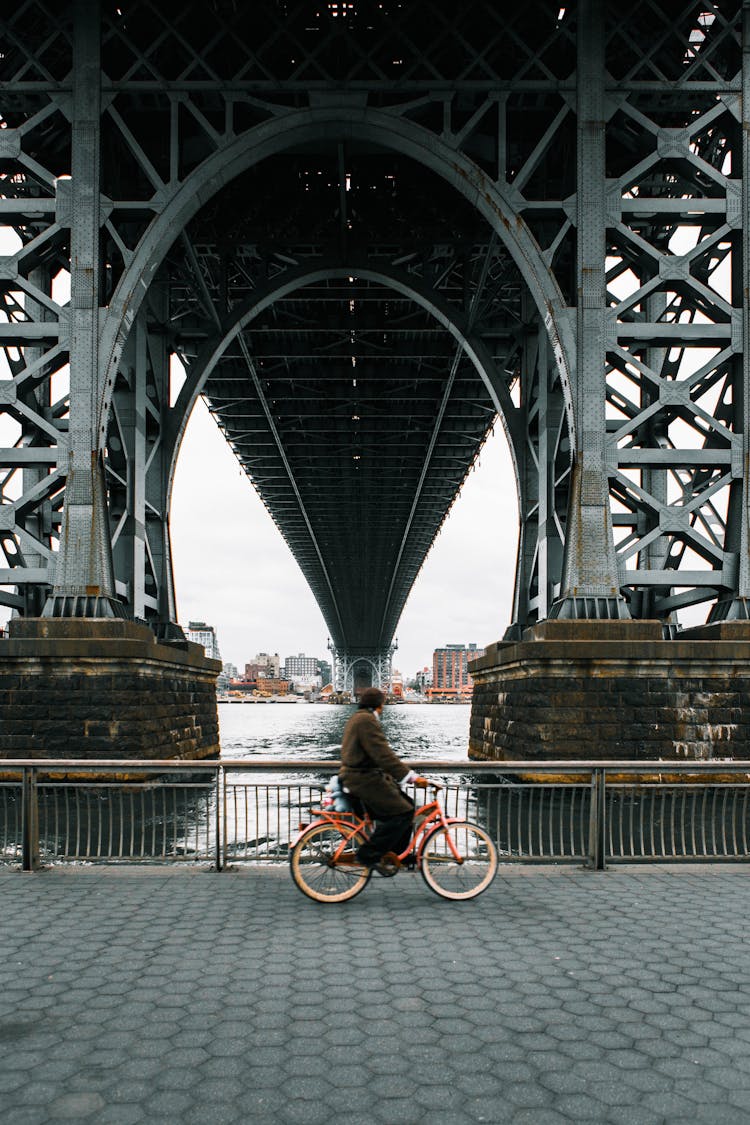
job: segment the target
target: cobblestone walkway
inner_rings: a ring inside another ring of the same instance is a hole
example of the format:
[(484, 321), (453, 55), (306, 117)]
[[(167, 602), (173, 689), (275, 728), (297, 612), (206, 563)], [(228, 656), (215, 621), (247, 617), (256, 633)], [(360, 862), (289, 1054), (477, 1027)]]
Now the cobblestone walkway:
[(222, 874), (187, 869), (56, 869), (31, 876), (0, 870), (0, 1121), (5, 1125), (47, 1125), (75, 1121), (104, 1125), (248, 1125), (255, 1122), (309, 1125), (467, 1125), (479, 1122), (539, 1125), (586, 1122), (644, 1125), (750, 1122), (750, 871), (723, 866), (685, 869), (627, 868), (599, 874), (573, 869), (503, 869), (489, 892), (473, 903), (453, 904), (435, 898), (416, 875), (374, 880), (361, 896), (345, 906), (317, 906), (295, 890), (285, 869), (254, 869)]

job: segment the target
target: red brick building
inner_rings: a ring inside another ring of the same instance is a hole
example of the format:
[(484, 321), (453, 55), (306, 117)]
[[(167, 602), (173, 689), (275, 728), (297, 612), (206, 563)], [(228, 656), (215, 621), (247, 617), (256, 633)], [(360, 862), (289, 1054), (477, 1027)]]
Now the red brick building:
[(468, 672), (468, 662), (482, 655), (484, 650), (472, 643), (467, 645), (450, 644), (433, 652), (433, 680), (432, 687), (427, 689), (427, 695), (431, 698), (472, 698), (473, 683)]

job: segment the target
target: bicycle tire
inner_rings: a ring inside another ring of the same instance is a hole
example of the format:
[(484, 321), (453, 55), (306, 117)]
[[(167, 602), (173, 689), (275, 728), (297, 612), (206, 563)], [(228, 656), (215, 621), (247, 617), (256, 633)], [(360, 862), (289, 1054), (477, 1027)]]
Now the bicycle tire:
[[(486, 831), (476, 824), (461, 821), (435, 828), (426, 838), (422, 849), (420, 866), (422, 877), (430, 889), (439, 896), (452, 900), (466, 900), (478, 896), (490, 886), (497, 871), (498, 861), (495, 845)], [(464, 861), (460, 863), (456, 861), (447, 838), (448, 832), (457, 851)]]
[[(311, 826), (298, 838), (290, 853), (290, 870), (294, 883), (307, 896), (315, 901), (323, 903), (335, 903), (349, 900), (363, 891), (371, 876), (371, 869), (363, 866), (349, 866), (334, 864), (330, 861), (345, 837), (337, 826), (328, 822)], [(349, 841), (348, 850), (355, 850), (365, 842), (365, 837), (357, 832)]]

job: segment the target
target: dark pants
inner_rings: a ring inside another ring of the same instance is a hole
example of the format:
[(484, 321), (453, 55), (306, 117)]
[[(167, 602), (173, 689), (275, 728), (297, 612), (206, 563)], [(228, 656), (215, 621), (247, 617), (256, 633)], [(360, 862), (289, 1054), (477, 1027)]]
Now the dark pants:
[(375, 828), (369, 840), (358, 849), (358, 857), (363, 863), (374, 864), (388, 851), (399, 853), (405, 850), (409, 842), (414, 812), (414, 803), (410, 796), (403, 792), (393, 778), (377, 770), (364, 772), (344, 768), (340, 772), (341, 779), (350, 793), (364, 803), (375, 821)]
[(376, 862), (389, 851), (399, 854), (405, 850), (410, 840), (413, 817), (413, 809), (408, 812), (394, 816), (377, 818), (375, 828), (369, 840), (358, 849), (357, 856), (363, 863), (372, 864)]

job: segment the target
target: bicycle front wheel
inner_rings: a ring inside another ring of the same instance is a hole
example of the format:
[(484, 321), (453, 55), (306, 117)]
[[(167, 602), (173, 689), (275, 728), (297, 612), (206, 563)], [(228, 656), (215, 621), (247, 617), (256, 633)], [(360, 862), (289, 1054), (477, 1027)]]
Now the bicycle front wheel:
[(428, 886), (439, 896), (453, 900), (471, 899), (482, 893), (491, 883), (496, 873), (498, 864), (496, 848), (489, 835), (477, 825), (466, 822), (459, 822), (436, 828), (425, 840), (421, 856), (421, 873)]
[[(362, 891), (370, 879), (371, 869), (353, 862), (353, 853), (365, 842), (364, 837), (358, 833), (349, 839), (334, 825), (327, 823), (311, 826), (296, 842), (290, 854), (290, 867), (293, 880), (299, 889), (313, 900), (324, 903), (342, 902), (352, 898)], [(341, 863), (335, 862), (334, 857), (345, 839), (347, 840)]]

